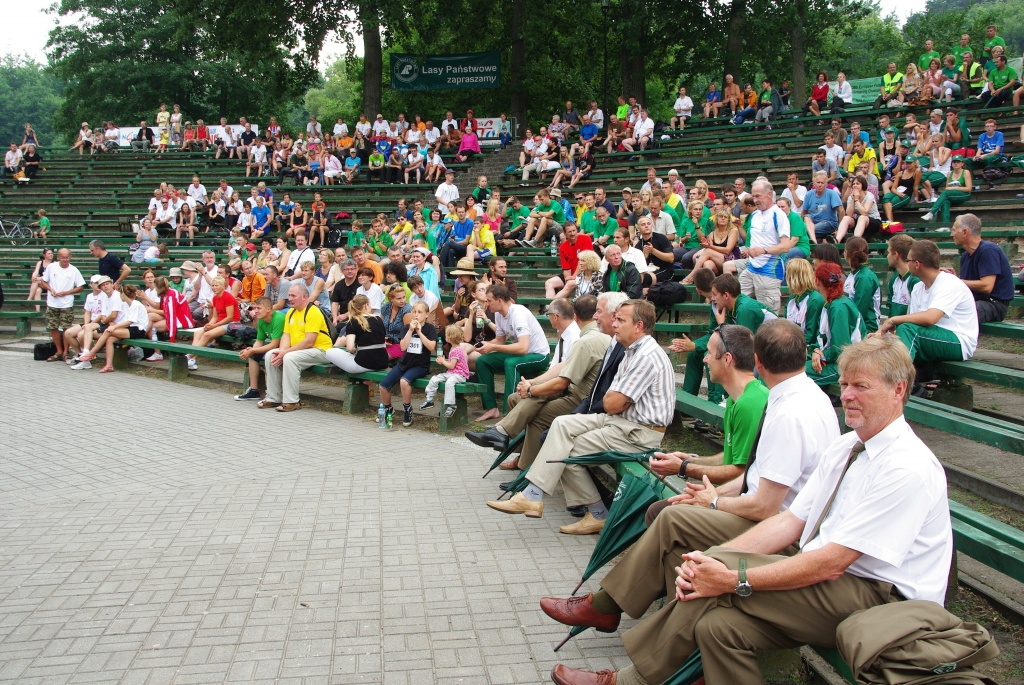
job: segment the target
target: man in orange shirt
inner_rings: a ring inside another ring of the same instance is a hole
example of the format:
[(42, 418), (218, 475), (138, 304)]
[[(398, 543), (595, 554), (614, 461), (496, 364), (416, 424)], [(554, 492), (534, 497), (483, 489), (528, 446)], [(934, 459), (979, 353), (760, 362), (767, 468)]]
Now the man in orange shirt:
[(256, 270), (250, 260), (244, 260), (241, 265), (242, 273), (243, 271), (242, 288), (238, 299), (239, 302), (254, 303), (256, 300), (264, 295), (266, 288), (266, 278)]

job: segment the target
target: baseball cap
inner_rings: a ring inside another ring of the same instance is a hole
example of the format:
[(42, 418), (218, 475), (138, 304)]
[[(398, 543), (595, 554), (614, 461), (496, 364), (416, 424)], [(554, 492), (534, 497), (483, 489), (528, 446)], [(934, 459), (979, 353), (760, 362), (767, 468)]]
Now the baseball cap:
[(95, 282), (97, 286), (107, 283), (112, 282), (112, 279), (110, 277), (103, 275), (97, 275)]
[(95, 274), (90, 277), (90, 283), (95, 284), (99, 284), (100, 280), (98, 280), (104, 277), (99, 274)]
[(627, 193), (632, 194), (633, 192), (631, 188), (629, 187), (625, 187), (620, 191), (623, 193)]

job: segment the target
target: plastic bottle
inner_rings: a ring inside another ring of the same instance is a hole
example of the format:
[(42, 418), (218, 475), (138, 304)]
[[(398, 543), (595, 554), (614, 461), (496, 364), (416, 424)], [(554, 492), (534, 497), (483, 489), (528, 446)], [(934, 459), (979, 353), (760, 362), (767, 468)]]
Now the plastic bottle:
[(386, 422), (385, 420), (386, 425), (386, 429), (391, 429), (393, 424), (393, 413), (388, 412), (390, 413), (386, 413)]
[(377, 420), (378, 428), (382, 430), (387, 429), (385, 418), (385, 409), (383, 403), (380, 403), (377, 415)]
[(551, 239), (550, 248), (550, 253), (552, 257), (558, 257), (558, 245), (559, 243), (557, 235), (553, 235)]

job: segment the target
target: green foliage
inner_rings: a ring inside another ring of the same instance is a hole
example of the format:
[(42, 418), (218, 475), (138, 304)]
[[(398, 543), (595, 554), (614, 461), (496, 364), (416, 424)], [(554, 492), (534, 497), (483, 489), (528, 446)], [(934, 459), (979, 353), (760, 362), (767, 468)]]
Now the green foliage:
[(325, 124), (333, 122), (340, 116), (347, 121), (357, 118), (358, 114), (359, 104), (354, 98), (355, 90), (354, 85), (349, 79), (346, 65), (344, 60), (338, 60), (328, 67), (319, 87), (314, 87), (307, 91), (303, 99), (305, 111)]
[(24, 134), (24, 123), (31, 123), (42, 145), (63, 144), (63, 140), (56, 136), (52, 123), (54, 114), (62, 100), (62, 84), (42, 66), (29, 58), (6, 55), (0, 61), (0, 143), (5, 147), (11, 141), (21, 144)]
[[(251, 37), (248, 47), (226, 49), (220, 35), (209, 30), (218, 23), (214, 14), (193, 14), (178, 7), (198, 0), (186, 0), (170, 5), (160, 0), (62, 0), (56, 11), (62, 15), (82, 14), (81, 19), (52, 31), (48, 46), (52, 72), (67, 83), (66, 98), (53, 118), (56, 129), (72, 133), (84, 119), (95, 125), (109, 119), (123, 126), (154, 115), (160, 102), (180, 104), (186, 119), (203, 118), (210, 123), (225, 115), (231, 122), (244, 115), (260, 123), (303, 92), (312, 75), (285, 43), (275, 42), (258, 15), (247, 15), (237, 30), (246, 30)], [(208, 17), (205, 23), (196, 22), (196, 16)]]

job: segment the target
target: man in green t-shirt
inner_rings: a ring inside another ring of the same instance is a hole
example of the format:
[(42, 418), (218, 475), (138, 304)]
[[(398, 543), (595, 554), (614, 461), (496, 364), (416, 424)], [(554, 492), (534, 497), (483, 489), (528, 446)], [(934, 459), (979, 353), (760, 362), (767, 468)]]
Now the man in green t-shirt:
[(904, 315), (908, 312), (910, 301), (910, 296), (919, 279), (911, 274), (908, 260), (909, 252), (915, 240), (904, 232), (891, 237), (888, 243), (887, 258), (889, 268), (894, 271), (890, 276), (887, 286), (888, 317)]
[(941, 66), (942, 59), (941, 54), (934, 50), (934, 43), (931, 39), (925, 41), (925, 52), (921, 54), (917, 62), (918, 68), (923, 71), (928, 71), (931, 59), (938, 59)]
[(552, 200), (549, 190), (545, 188), (537, 192), (538, 203), (527, 219), (526, 223), (524, 240), (531, 247), (543, 244), (543, 239), (546, 234), (557, 235), (561, 234), (566, 218), (564, 210), (559, 200)]
[(243, 394), (235, 396), (235, 400), (260, 400), (259, 390), (260, 364), (268, 351), (278, 348), (284, 330), (285, 316), (284, 311), (274, 311), (272, 299), (265, 297), (260, 297), (255, 300), (250, 311), (257, 326), (256, 339), (252, 345), (241, 350), (239, 354), (240, 358), (247, 361), (249, 377), (249, 386)]
[(768, 399), (769, 390), (754, 374), (754, 334), (744, 326), (726, 325), (715, 329), (708, 342), (704, 360), (707, 365), (711, 380), (722, 385), (728, 394), (724, 417), (724, 438), (723, 451), (712, 456), (702, 457), (677, 452), (671, 453), (655, 452), (650, 459), (651, 470), (661, 476), (678, 475), (683, 468), (686, 477), (701, 480), (705, 475), (712, 484), (726, 483), (742, 476), (746, 469)]
[(952, 54), (956, 60), (955, 66), (958, 70), (963, 62), (963, 54), (971, 51), (969, 46), (970, 38), (969, 34), (964, 33), (960, 38), (959, 44), (951, 49), (949, 54)]
[(1015, 71), (1008, 66), (1006, 56), (999, 53), (994, 60), (994, 68), (988, 71), (988, 91), (981, 96), (986, 108), (992, 108), (1004, 106), (1012, 94), (1016, 84), (1017, 75)]
[(984, 48), (984, 57), (994, 57), (993, 50), (997, 46), (1001, 47), (1005, 50), (1006, 45), (1004, 39), (996, 34), (996, 25), (989, 25), (986, 30), (986, 40)]
[(531, 214), (528, 207), (524, 206), (518, 197), (512, 196), (505, 201), (502, 211), (503, 218), (508, 222), (505, 230), (501, 232), (497, 240), (498, 244), (505, 248), (514, 247), (517, 239), (521, 238), (524, 224)]

